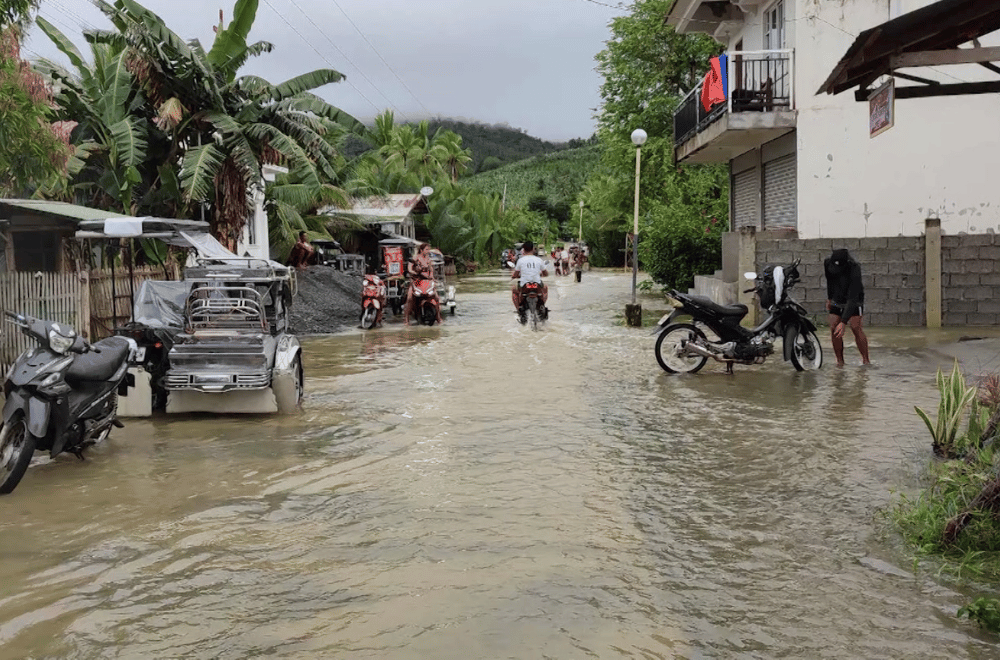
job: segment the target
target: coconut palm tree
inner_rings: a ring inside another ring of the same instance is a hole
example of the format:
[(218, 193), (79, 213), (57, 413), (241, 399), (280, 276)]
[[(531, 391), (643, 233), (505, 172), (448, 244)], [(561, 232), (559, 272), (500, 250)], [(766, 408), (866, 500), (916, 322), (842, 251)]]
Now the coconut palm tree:
[(462, 137), (451, 131), (444, 131), (436, 140), (444, 152), (443, 161), (444, 166), (453, 183), (457, 183), (459, 176), (466, 170), (473, 159), (471, 149), (462, 149)]

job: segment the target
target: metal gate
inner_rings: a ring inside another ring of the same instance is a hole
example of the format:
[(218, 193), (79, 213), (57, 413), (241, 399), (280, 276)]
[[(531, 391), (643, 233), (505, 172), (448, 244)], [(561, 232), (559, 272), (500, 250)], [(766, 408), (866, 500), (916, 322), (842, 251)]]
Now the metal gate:
[(797, 229), (797, 202), (796, 159), (795, 154), (790, 154), (764, 164), (764, 216), (763, 229)]
[(757, 172), (755, 168), (733, 175), (734, 225), (737, 230), (743, 227), (758, 227), (759, 193), (757, 183)]

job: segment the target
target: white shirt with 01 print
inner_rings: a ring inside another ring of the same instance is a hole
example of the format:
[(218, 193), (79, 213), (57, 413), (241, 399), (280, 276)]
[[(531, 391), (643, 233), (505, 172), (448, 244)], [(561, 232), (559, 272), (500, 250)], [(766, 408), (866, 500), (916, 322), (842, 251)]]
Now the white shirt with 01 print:
[(514, 269), (520, 272), (519, 285), (523, 285), (529, 282), (542, 283), (541, 275), (543, 270), (545, 270), (545, 264), (540, 258), (534, 255), (524, 255), (518, 259)]

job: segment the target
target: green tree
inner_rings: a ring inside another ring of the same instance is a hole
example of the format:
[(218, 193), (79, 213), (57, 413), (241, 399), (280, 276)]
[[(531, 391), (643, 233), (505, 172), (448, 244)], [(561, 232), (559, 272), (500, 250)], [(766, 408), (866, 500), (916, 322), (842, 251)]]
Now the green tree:
[[(253, 195), (262, 183), (261, 166), (268, 163), (283, 164), (296, 172), (297, 182), (316, 190), (338, 179), (338, 154), (329, 137), (331, 133), (367, 131), (360, 122), (309, 92), (313, 89), (343, 79), (340, 73), (327, 69), (315, 70), (276, 85), (255, 76), (237, 76), (247, 59), (271, 51), (272, 45), (266, 42), (247, 44), (246, 39), (255, 19), (259, 0), (237, 0), (229, 26), (220, 25), (211, 48), (207, 53), (197, 40), (186, 42), (167, 27), (161, 18), (133, 0), (94, 1), (111, 22), (114, 30), (88, 32), (88, 41), (125, 67), (114, 69), (115, 75), (131, 77), (131, 97), (126, 98), (127, 118), (136, 129), (115, 131), (103, 144), (123, 146), (127, 136), (136, 150), (133, 160), (118, 158), (117, 167), (124, 167), (126, 177), (117, 184), (135, 187), (136, 211), (159, 214), (156, 205), (173, 206), (178, 217), (193, 216), (202, 203), (208, 209), (213, 232), (224, 243), (233, 247), (253, 209)], [(76, 104), (58, 99), (65, 114), (88, 103), (109, 129), (119, 118), (100, 112), (99, 88), (86, 88), (82, 83), (87, 65), (49, 30), (49, 34), (78, 69), (78, 76), (63, 75), (65, 81), (78, 84)], [(99, 80), (107, 90), (120, 88), (107, 82), (108, 68), (103, 69)], [(142, 132), (146, 130), (144, 158), (138, 158)], [(95, 57), (93, 72), (100, 71)]]
[(70, 151), (68, 144), (68, 133), (73, 125), (59, 123), (53, 125), (51, 109), (52, 93), (45, 80), (26, 62), (21, 59), (20, 39), (38, 2), (31, 0), (5, 0), (0, 5), (0, 112), (0, 193), (27, 196), (41, 186), (50, 185), (64, 176)]
[(722, 248), (714, 244), (720, 231), (708, 232), (712, 243), (706, 245), (701, 217), (715, 217), (723, 228), (729, 223), (723, 202), (728, 198), (728, 178), (725, 166), (674, 167), (673, 158), (672, 116), (680, 98), (695, 86), (708, 69), (710, 58), (722, 52), (722, 45), (704, 35), (680, 35), (662, 21), (672, 4), (671, 0), (637, 0), (630, 15), (614, 19), (611, 24), (612, 37), (596, 59), (604, 81), (601, 88), (602, 105), (598, 119), (597, 137), (602, 148), (601, 169), (588, 185), (587, 201), (601, 230), (607, 233), (604, 249), (596, 250), (598, 258), (603, 254), (618, 264), (623, 256), (624, 234), (632, 228), (636, 147), (629, 141), (632, 130), (643, 127), (649, 137), (642, 149), (640, 188), (640, 260), (658, 283), (679, 282), (690, 276), (689, 267), (658, 259), (659, 266), (650, 267), (663, 245), (652, 239), (670, 236), (675, 245), (678, 234), (686, 236), (690, 248), (705, 251), (700, 256), (689, 255), (698, 266), (714, 270)]
[(138, 202), (136, 190), (142, 182), (140, 170), (146, 162), (150, 122), (138, 112), (143, 102), (129, 67), (129, 53), (122, 44), (91, 43), (92, 64), (87, 62), (69, 39), (43, 17), (37, 17), (37, 24), (76, 68), (74, 75), (45, 60), (39, 63), (59, 84), (61, 91), (56, 100), (60, 107), (60, 116), (78, 122), (74, 132), (74, 142), (86, 151), (86, 165), (76, 177), (76, 186), (88, 188), (87, 202), (96, 206), (115, 209), (126, 214), (135, 214)]

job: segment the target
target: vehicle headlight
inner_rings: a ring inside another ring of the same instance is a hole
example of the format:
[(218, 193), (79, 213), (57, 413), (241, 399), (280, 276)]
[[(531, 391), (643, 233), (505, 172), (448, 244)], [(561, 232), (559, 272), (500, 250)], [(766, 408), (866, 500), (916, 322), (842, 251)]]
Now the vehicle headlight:
[(48, 334), (49, 346), (53, 351), (59, 354), (65, 354), (73, 344), (75, 340), (75, 336), (70, 336), (68, 337), (59, 333), (55, 329), (51, 329)]

